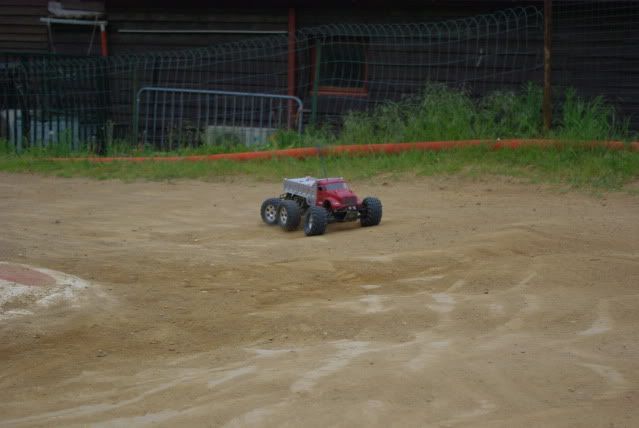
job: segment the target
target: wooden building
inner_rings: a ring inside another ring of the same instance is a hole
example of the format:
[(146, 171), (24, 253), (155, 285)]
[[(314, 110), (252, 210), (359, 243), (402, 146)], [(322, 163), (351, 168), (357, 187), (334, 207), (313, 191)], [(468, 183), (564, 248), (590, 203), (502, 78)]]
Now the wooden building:
[[(171, 0), (86, 0), (0, 0), (0, 53), (9, 51), (36, 54), (59, 54), (83, 56), (115, 56), (186, 50), (200, 47), (221, 46), (233, 49), (231, 42), (244, 40), (289, 39), (289, 44), (266, 62), (246, 61), (241, 64), (231, 53), (223, 71), (232, 75), (232, 79), (219, 77), (219, 72), (206, 71), (207, 61), (184, 66), (190, 70), (188, 77), (173, 77), (169, 66), (161, 60), (152, 64), (154, 70), (111, 72), (108, 84), (116, 116), (125, 118), (131, 115), (131, 93), (142, 84), (254, 91), (265, 91), (299, 96), (308, 107), (312, 102), (320, 114), (337, 115), (351, 108), (362, 108), (393, 93), (395, 97), (415, 90), (425, 79), (450, 83), (481, 79), (483, 91), (517, 87), (529, 80), (541, 82), (542, 32), (531, 32), (523, 37), (511, 35), (512, 29), (484, 34), (485, 43), (499, 43), (493, 51), (494, 71), (483, 76), (468, 75), (473, 64), (485, 66), (487, 48), (449, 44), (445, 48), (449, 63), (463, 62), (449, 55), (466, 56), (463, 67), (451, 67), (437, 60), (438, 48), (428, 46), (427, 59), (414, 60), (414, 50), (404, 52), (395, 45), (374, 49), (367, 46), (368, 40), (355, 33), (336, 38), (338, 47), (324, 47), (319, 83), (315, 81), (317, 50), (312, 44), (301, 48), (290, 36), (308, 29), (338, 24), (365, 25), (384, 25), (433, 22), (488, 14), (509, 8), (531, 6), (543, 8), (542, 0), (517, 1), (511, 0), (336, 1), (276, 0), (259, 2), (237, 1)], [(633, 118), (635, 127), (639, 127), (639, 33), (635, 31), (639, 18), (637, 2), (577, 1), (555, 0), (553, 79), (556, 89), (571, 85), (587, 96), (603, 95), (625, 116)], [(55, 14), (60, 10), (93, 13), (79, 25)], [(259, 67), (271, 67), (258, 79), (251, 73)], [(340, 63), (345, 55), (349, 56), (348, 67), (333, 67), (329, 64)]]
[[(250, 37), (286, 34), (291, 29), (338, 23), (393, 23), (426, 22), (477, 15), (520, 5), (534, 4), (541, 5), (540, 1), (488, 0), (362, 1), (327, 1), (319, 2), (306, 0), (250, 2), (243, 0), (235, 1), (177, 0), (138, 0), (134, 1), (112, 0), (58, 0), (62, 7), (71, 10), (101, 10), (95, 4), (101, 4), (104, 13), (99, 19), (107, 22), (108, 53), (112, 55), (153, 50), (188, 48), (213, 45)], [(99, 28), (53, 23), (50, 34), (42, 19), (53, 16), (49, 10), (50, 0), (0, 0), (0, 51), (10, 51), (44, 53), (54, 51), (58, 53), (79, 55), (100, 54)]]

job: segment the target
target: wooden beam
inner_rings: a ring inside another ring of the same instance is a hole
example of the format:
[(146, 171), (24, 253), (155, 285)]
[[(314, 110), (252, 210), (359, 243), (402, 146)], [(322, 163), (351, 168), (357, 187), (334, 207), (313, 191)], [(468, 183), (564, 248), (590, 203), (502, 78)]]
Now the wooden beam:
[[(288, 13), (288, 49), (287, 94), (290, 96), (295, 96), (295, 77), (296, 63), (295, 65), (296, 57), (296, 17), (295, 8), (290, 7)], [(288, 100), (288, 129), (291, 129), (296, 112), (294, 110), (293, 100)]]

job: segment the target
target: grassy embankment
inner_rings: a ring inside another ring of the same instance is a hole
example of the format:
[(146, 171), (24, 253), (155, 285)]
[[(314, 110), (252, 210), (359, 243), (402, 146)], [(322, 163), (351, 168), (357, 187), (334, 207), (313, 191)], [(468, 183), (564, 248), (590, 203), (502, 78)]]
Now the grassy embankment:
[[(526, 181), (558, 183), (579, 187), (615, 189), (639, 177), (639, 152), (615, 151), (584, 146), (583, 141), (630, 140), (637, 138), (628, 131), (627, 123), (619, 121), (613, 110), (600, 99), (586, 101), (569, 92), (557, 113), (552, 133), (544, 133), (540, 115), (541, 95), (539, 88), (529, 85), (518, 93), (497, 92), (478, 100), (473, 100), (464, 93), (439, 86), (429, 86), (421, 99), (383, 105), (371, 112), (348, 114), (340, 132), (336, 134), (324, 129), (309, 128), (301, 135), (283, 132), (274, 136), (264, 150), (295, 147), (394, 142), (484, 139), (488, 141), (500, 138), (548, 138), (562, 141), (561, 147), (549, 148), (527, 147), (514, 150), (492, 150), (487, 147), (474, 147), (438, 152), (409, 152), (396, 155), (371, 155), (360, 157), (329, 157), (326, 162), (329, 174), (356, 179), (366, 178), (381, 174), (448, 175), (478, 176), (491, 174), (514, 176)], [(0, 142), (0, 171), (41, 173), (68, 177), (81, 176), (103, 179), (114, 178), (127, 180), (140, 179), (160, 180), (183, 178), (209, 179), (237, 175), (248, 175), (261, 179), (278, 179), (282, 177), (321, 174), (322, 168), (319, 159), (294, 160), (290, 159), (243, 162), (222, 161), (208, 162), (148, 162), (138, 163), (118, 162), (98, 164), (86, 161), (57, 162), (46, 159), (52, 156), (81, 156), (87, 153), (73, 153), (63, 146), (29, 151), (18, 155), (12, 154), (6, 142)], [(205, 154), (247, 150), (244, 146), (226, 146), (186, 148), (169, 153), (173, 155)], [(109, 149), (109, 155), (164, 155), (145, 149), (131, 149), (127, 144), (113, 144)]]

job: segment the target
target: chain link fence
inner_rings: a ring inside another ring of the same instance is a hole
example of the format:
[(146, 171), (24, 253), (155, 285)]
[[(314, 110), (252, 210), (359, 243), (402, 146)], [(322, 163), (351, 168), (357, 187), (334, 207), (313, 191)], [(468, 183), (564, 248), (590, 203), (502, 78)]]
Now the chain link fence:
[[(553, 2), (552, 82), (556, 100), (560, 100), (567, 88), (575, 88), (578, 94), (588, 99), (599, 96), (616, 109), (616, 118), (628, 121), (631, 129), (639, 131), (639, 1), (604, 1), (562, 0)], [(556, 109), (555, 116), (559, 117), (562, 113)]]
[(30, 147), (40, 147), (63, 143), (76, 150), (95, 144), (97, 139), (103, 134), (108, 117), (109, 89), (104, 67), (98, 58), (77, 58), (56, 55), (18, 54), (0, 54), (0, 138), (6, 138), (17, 151)]

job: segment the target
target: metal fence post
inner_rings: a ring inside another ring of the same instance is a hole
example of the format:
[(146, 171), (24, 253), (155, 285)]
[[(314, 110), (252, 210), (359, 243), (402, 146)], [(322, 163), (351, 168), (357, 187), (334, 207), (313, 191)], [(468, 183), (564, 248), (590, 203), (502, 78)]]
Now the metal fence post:
[(142, 91), (138, 89), (139, 83), (139, 79), (137, 69), (137, 61), (133, 66), (131, 73), (132, 76), (131, 81), (133, 98), (132, 101), (132, 137), (133, 135), (132, 145), (135, 146), (138, 144), (139, 133), (139, 123), (138, 119), (139, 113), (139, 101), (140, 95)]
[(545, 130), (549, 131), (552, 125), (552, 104), (551, 81), (552, 70), (551, 66), (552, 54), (552, 0), (545, 0), (544, 5), (544, 79), (543, 102), (543, 121)]
[(140, 107), (141, 95), (145, 90), (144, 86), (135, 92), (135, 98), (133, 104), (133, 124), (132, 126), (133, 144), (137, 143), (139, 136), (139, 119)]
[(311, 106), (311, 123), (315, 126), (317, 119), (318, 98), (319, 86), (320, 71), (321, 55), (321, 44), (322, 43), (318, 42), (315, 47), (315, 66), (313, 84), (313, 92)]

